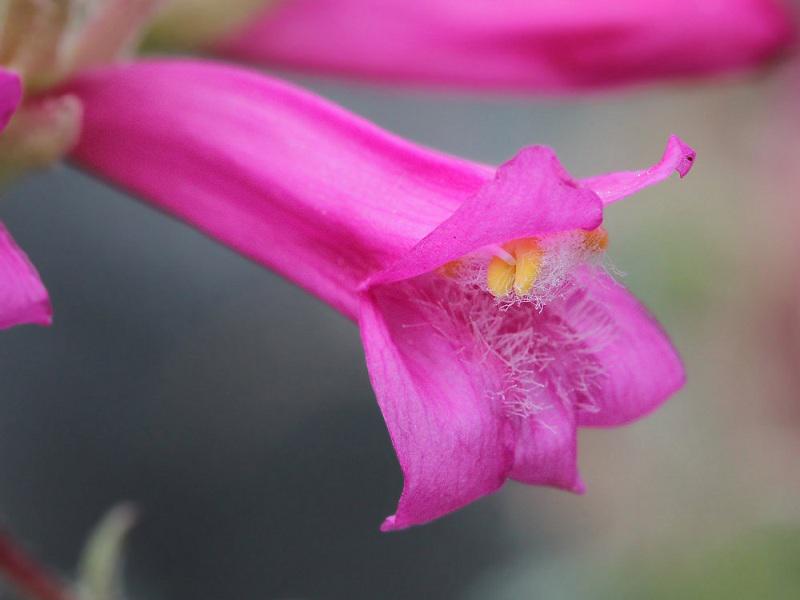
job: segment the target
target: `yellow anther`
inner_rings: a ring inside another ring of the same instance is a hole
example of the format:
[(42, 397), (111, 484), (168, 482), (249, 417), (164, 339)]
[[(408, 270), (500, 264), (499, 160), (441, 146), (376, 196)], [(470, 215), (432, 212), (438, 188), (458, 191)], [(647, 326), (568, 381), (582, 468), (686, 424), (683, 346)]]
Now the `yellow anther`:
[[(539, 238), (524, 238), (503, 244), (502, 250), (495, 249), (496, 256), (491, 259), (487, 271), (487, 288), (496, 297), (505, 297), (512, 293), (520, 297), (530, 295), (537, 281), (542, 274), (542, 267), (545, 256), (545, 250)], [(605, 251), (608, 246), (608, 234), (602, 226), (590, 231), (582, 231), (583, 238), (578, 237), (578, 242), (585, 250), (598, 253)], [(452, 268), (449, 263), (442, 269), (446, 274)], [(578, 252), (576, 259), (581, 258)], [(576, 239), (570, 236), (569, 240)], [(580, 248), (574, 249), (580, 252)]]
[(513, 250), (516, 261), (516, 267), (514, 279), (514, 290), (519, 295), (526, 295), (530, 292), (539, 274), (543, 257), (543, 253), (536, 239), (525, 239), (515, 242)]
[(536, 238), (518, 240), (504, 245), (503, 249), (510, 255), (509, 260), (513, 259), (514, 265), (498, 256), (492, 257), (487, 270), (487, 285), (492, 294), (497, 297), (506, 297), (512, 290), (519, 295), (529, 294), (535, 283), (540, 271), (543, 256), (543, 252)]
[(584, 232), (584, 245), (588, 250), (600, 252), (606, 250), (608, 246), (609, 240), (607, 231), (601, 226), (600, 226), (593, 230)]
[(492, 294), (496, 297), (506, 297), (510, 292), (515, 280), (515, 266), (510, 264), (498, 257), (493, 257), (488, 265), (487, 274), (487, 285)]

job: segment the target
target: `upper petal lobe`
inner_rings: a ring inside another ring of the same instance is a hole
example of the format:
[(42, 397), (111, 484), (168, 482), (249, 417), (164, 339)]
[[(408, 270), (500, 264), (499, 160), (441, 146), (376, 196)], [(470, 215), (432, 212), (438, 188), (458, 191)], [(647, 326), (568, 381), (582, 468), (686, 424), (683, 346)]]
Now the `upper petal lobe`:
[(497, 169), (494, 179), (486, 184), (473, 196), (460, 205), (452, 215), (422, 240), (397, 263), (370, 279), (369, 284), (386, 283), (410, 278), (433, 270), (450, 261), (456, 260), (483, 247), (523, 238), (577, 229), (594, 230), (602, 221), (602, 202), (592, 190), (579, 188), (570, 178), (552, 150), (541, 146), (534, 146), (521, 150), (514, 158)]

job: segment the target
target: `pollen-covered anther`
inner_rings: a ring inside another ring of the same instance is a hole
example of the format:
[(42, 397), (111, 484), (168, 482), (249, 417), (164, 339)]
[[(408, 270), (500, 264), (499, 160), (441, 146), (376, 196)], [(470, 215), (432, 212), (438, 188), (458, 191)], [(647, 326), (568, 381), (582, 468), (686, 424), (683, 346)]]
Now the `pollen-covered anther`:
[(507, 262), (502, 258), (495, 256), (490, 261), (487, 270), (487, 284), (488, 288), (495, 297), (505, 297), (510, 293), (515, 282), (515, 276), (516, 266)]
[(607, 231), (601, 226), (600, 226), (592, 230), (583, 232), (584, 238), (584, 247), (588, 250), (596, 252), (602, 252), (608, 249), (609, 238)]
[(538, 241), (534, 237), (515, 241), (504, 245), (503, 249), (513, 258), (513, 263), (503, 257), (494, 256), (487, 267), (487, 287), (495, 297), (506, 297), (513, 291), (518, 295), (523, 296), (530, 293), (539, 275), (544, 253)]
[(526, 295), (530, 292), (539, 275), (544, 254), (537, 240), (532, 238), (520, 240), (514, 243), (513, 251), (516, 261), (514, 281), (514, 291), (519, 295)]

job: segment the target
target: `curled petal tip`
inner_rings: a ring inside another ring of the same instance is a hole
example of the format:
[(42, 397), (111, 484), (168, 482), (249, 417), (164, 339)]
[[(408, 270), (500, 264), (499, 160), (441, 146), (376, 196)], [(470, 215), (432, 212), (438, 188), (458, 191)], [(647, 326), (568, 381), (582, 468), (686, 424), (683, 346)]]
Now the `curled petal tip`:
[(39, 315), (38, 320), (34, 321), (32, 324), (43, 326), (51, 326), (53, 322), (53, 313), (54, 313), (51, 301), (48, 297), (40, 303)]
[(623, 171), (601, 175), (581, 180), (582, 186), (592, 190), (599, 196), (606, 205), (632, 195), (643, 189), (666, 180), (676, 171), (681, 178), (685, 177), (693, 167), (696, 157), (696, 151), (676, 135), (670, 135), (663, 154), (660, 161), (646, 169), (635, 171)]
[(681, 178), (685, 177), (693, 168), (696, 157), (696, 151), (679, 137), (673, 134), (670, 138), (668, 146), (664, 157), (665, 161), (672, 157), (675, 162), (675, 169)]

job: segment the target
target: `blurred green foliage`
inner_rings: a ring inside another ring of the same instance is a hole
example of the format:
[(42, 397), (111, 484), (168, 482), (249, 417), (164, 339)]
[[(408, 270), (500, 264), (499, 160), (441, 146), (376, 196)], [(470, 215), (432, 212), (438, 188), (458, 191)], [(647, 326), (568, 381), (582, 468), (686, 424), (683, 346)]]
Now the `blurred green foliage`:
[(703, 600), (759, 599), (780, 600), (795, 600), (800, 597), (800, 527), (784, 528), (775, 527), (738, 536), (726, 543), (717, 543), (705, 548), (687, 547), (673, 549), (667, 552), (647, 553), (609, 575), (609, 579), (595, 588), (599, 594), (587, 589), (587, 597), (599, 600), (671, 600), (687, 598)]
[(122, 566), (124, 545), (128, 534), (136, 519), (136, 510), (129, 504), (119, 504), (107, 513), (90, 534), (82, 553), (79, 565), (79, 572), (77, 586), (80, 600), (120, 600), (125, 597), (122, 581)]

